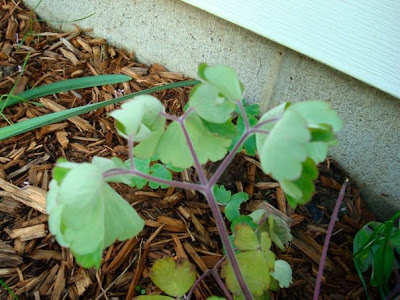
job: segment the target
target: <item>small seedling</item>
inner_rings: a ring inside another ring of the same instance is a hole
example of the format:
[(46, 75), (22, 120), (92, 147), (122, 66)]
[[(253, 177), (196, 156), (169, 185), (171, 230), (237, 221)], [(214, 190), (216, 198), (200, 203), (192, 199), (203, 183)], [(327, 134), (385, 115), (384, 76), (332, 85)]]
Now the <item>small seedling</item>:
[[(260, 224), (253, 221), (264, 214), (259, 212), (251, 216), (242, 216), (239, 209), (241, 203), (247, 200), (246, 194), (231, 195), (221, 187), (216, 187), (216, 183), (236, 154), (243, 146), (249, 154), (254, 154), (254, 144), (260, 157), (262, 170), (277, 180), (285, 193), (289, 203), (292, 207), (309, 202), (315, 190), (313, 181), (318, 175), (316, 164), (324, 160), (328, 152), (328, 148), (336, 143), (335, 135), (342, 125), (337, 113), (325, 102), (313, 102), (285, 103), (269, 111), (258, 120), (254, 116), (254, 107), (246, 108), (243, 104), (243, 86), (232, 69), (223, 65), (209, 66), (201, 63), (198, 73), (203, 82), (193, 88), (183, 114), (178, 116), (168, 114), (161, 103), (152, 96), (142, 95), (122, 104), (121, 108), (109, 113), (116, 121), (117, 133), (126, 139), (129, 155), (127, 162), (116, 159), (93, 158), (92, 163), (75, 164), (59, 160), (54, 170), (47, 201), (50, 230), (62, 246), (68, 247), (83, 267), (96, 267), (100, 266), (103, 250), (117, 239), (125, 240), (136, 235), (142, 230), (144, 223), (133, 208), (109, 186), (107, 182), (121, 182), (133, 186), (149, 183), (195, 190), (203, 194), (211, 210), (228, 260), (223, 263), (222, 274), (229, 289), (237, 299), (251, 299), (267, 295), (271, 289), (288, 286), (291, 280), (291, 270), (287, 263), (278, 262), (270, 249), (272, 240), (282, 248), (290, 239), (290, 232), (273, 217), (263, 218)], [(168, 179), (168, 168), (192, 168), (196, 168), (199, 183)], [(188, 282), (178, 290), (179, 283), (168, 280), (175, 290), (167, 290), (156, 275), (155, 283), (173, 297), (182, 297), (187, 291)], [(221, 161), (211, 178), (206, 177), (202, 165), (209, 161)], [(217, 203), (226, 205), (225, 215), (233, 224), (233, 236), (230, 237)], [(226, 297), (233, 298), (215, 276)], [(160, 160), (159, 166), (148, 161), (155, 157)], [(177, 271), (167, 263), (172, 275)], [(233, 121), (238, 111), (241, 119)]]

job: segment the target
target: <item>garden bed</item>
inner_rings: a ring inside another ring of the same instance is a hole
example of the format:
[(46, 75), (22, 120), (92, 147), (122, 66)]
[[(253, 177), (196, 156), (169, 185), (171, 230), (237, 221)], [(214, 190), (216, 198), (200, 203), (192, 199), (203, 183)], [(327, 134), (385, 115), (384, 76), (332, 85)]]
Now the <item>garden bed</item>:
[[(116, 189), (139, 213), (146, 223), (145, 229), (139, 236), (124, 242), (116, 242), (105, 251), (101, 268), (85, 270), (75, 264), (71, 253), (57, 244), (47, 228), (47, 216), (44, 212), (45, 196), (56, 159), (62, 157), (75, 162), (89, 161), (94, 156), (127, 158), (128, 153), (125, 141), (116, 134), (113, 119), (106, 114), (119, 105), (110, 106), (0, 142), (0, 196), (4, 198), (0, 203), (0, 279), (21, 299), (101, 299), (124, 299), (129, 292), (138, 289), (150, 294), (161, 293), (149, 280), (149, 269), (155, 260), (164, 256), (188, 257), (200, 275), (220, 259), (222, 251), (215, 225), (205, 200), (197, 193), (171, 188), (165, 190), (137, 189), (115, 184)], [(2, 112), (11, 123), (52, 112), (111, 99), (122, 93), (129, 93), (186, 79), (183, 75), (168, 71), (159, 64), (148, 66), (136, 62), (134, 54), (108, 45), (105, 40), (88, 37), (81, 29), (66, 33), (55, 32), (37, 20), (33, 13), (11, 1), (3, 1), (0, 17), (0, 93), (7, 94), (15, 86), (14, 94), (29, 88), (67, 79), (100, 74), (125, 74), (133, 77), (130, 82), (62, 93), (36, 100), (41, 104), (25, 103), (9, 107)], [(274, 295), (275, 299), (311, 299), (326, 231), (333, 207), (346, 176), (334, 161), (328, 160), (320, 166), (320, 176), (316, 183), (317, 191), (311, 203), (294, 211), (288, 206), (279, 185), (260, 171), (258, 160), (240, 153), (219, 182), (234, 192), (245, 191), (251, 196), (244, 209), (250, 213), (261, 206), (281, 215), (290, 225), (294, 238), (286, 252), (273, 248), (277, 256), (289, 262), (293, 270), (293, 282), (288, 289), (282, 289)], [(364, 292), (352, 262), (352, 244), (354, 235), (362, 226), (373, 218), (364, 208), (359, 188), (350, 182), (347, 188), (340, 220), (336, 223), (326, 263), (321, 294), (322, 299), (364, 299)], [(159, 92), (152, 94), (162, 101), (168, 113), (180, 114), (186, 102), (190, 87), (184, 87)], [(212, 280), (206, 279), (195, 291), (195, 298), (200, 299), (220, 293)], [(187, 171), (173, 175), (184, 180), (196, 180), (196, 174)], [(12, 298), (8, 290), (3, 287), (0, 291), (0, 299)], [(30, 51), (30, 56), (22, 73), (20, 69)], [(216, 166), (209, 164), (206, 168), (210, 174)], [(25, 40), (19, 48), (17, 44), (23, 36)], [(0, 128), (8, 123), (2, 118)]]

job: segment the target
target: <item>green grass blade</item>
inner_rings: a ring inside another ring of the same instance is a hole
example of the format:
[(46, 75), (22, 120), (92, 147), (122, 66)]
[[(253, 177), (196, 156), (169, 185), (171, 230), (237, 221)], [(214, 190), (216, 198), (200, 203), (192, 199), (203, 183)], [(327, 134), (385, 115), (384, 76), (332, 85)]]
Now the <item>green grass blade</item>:
[[(110, 74), (108, 75), (104, 75), (92, 76), (70, 79), (49, 84), (45, 85), (25, 91), (17, 95), (19, 99), (20, 97), (27, 101), (39, 97), (41, 97), (65, 91), (78, 89), (104, 85), (111, 84), (119, 83), (131, 80), (130, 76), (119, 74)], [(13, 98), (7, 101), (0, 103), (1, 110), (9, 106), (22, 102), (24, 100)]]
[(121, 97), (98, 103), (96, 103), (70, 109), (41, 116), (31, 119), (23, 121), (1, 128), (0, 129), (0, 141), (35, 129), (67, 119), (71, 117), (86, 113), (90, 111), (98, 109), (108, 105), (112, 104), (129, 99), (135, 96), (143, 94), (148, 94), (167, 89), (194, 85), (201, 82), (196, 80), (192, 80), (190, 81), (183, 81), (161, 86), (154, 87), (149, 89), (134, 93), (129, 94)]

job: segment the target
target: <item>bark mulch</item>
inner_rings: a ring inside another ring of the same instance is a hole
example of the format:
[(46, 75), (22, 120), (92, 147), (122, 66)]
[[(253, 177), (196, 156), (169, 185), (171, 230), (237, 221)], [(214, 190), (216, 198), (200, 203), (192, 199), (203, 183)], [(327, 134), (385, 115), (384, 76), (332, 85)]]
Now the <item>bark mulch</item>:
[[(119, 105), (110, 106), (0, 142), (0, 266), (0, 279), (21, 299), (124, 299), (135, 292), (138, 286), (149, 294), (161, 293), (149, 280), (149, 269), (155, 260), (165, 256), (188, 257), (195, 266), (199, 275), (213, 266), (221, 257), (221, 246), (213, 219), (204, 199), (194, 192), (170, 188), (166, 190), (136, 189), (117, 184), (113, 187), (140, 213), (147, 225), (139, 236), (124, 242), (116, 242), (105, 251), (101, 268), (85, 270), (76, 265), (70, 252), (57, 244), (48, 229), (45, 211), (45, 198), (53, 167), (57, 158), (62, 157), (75, 162), (89, 161), (94, 156), (127, 158), (127, 149), (123, 140), (115, 133), (113, 120), (106, 114)], [(0, 94), (8, 94), (15, 84), (15, 93), (38, 86), (66, 79), (92, 75), (118, 73), (130, 75), (133, 79), (123, 84), (72, 91), (38, 99), (36, 103), (23, 103), (3, 110), (4, 116), (11, 123), (61, 110), (110, 99), (122, 92), (129, 93), (185, 79), (181, 74), (170, 72), (157, 63), (149, 66), (136, 62), (134, 54), (108, 45), (105, 40), (89, 37), (79, 28), (67, 33), (57, 33), (49, 28), (30, 11), (14, 1), (4, 0), (0, 4)], [(247, 191), (251, 199), (242, 211), (247, 213), (261, 207), (277, 212), (290, 223), (294, 238), (286, 253), (274, 248), (278, 257), (289, 262), (294, 270), (292, 286), (276, 293), (273, 299), (311, 299), (323, 243), (332, 209), (346, 175), (333, 160), (328, 160), (320, 166), (320, 178), (316, 181), (317, 191), (312, 202), (293, 211), (287, 206), (284, 195), (279, 185), (261, 172), (258, 160), (242, 153), (237, 157), (220, 182), (233, 191)], [(363, 206), (359, 188), (350, 182), (347, 190), (340, 218), (336, 225), (329, 251), (323, 281), (321, 299), (364, 299), (365, 295), (352, 263), (352, 244), (355, 233), (367, 222), (373, 219)], [(180, 113), (187, 100), (189, 87), (154, 93), (170, 113)], [(211, 279), (206, 279), (193, 293), (198, 300), (220, 293)], [(196, 180), (195, 175), (190, 170), (173, 175), (179, 179)], [(13, 298), (5, 288), (0, 287), (0, 300)], [(19, 70), (29, 52), (30, 57), (22, 74)], [(1, 117), (0, 128), (8, 123)], [(211, 173), (214, 166), (208, 164), (207, 169)], [(23, 38), (22, 46), (16, 43)]]

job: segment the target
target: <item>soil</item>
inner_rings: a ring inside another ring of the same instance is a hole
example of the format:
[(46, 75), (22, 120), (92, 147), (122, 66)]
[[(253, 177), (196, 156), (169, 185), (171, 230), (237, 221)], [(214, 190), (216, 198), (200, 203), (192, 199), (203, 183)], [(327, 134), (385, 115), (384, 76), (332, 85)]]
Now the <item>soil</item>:
[[(165, 256), (188, 257), (200, 275), (221, 258), (221, 246), (213, 219), (204, 199), (193, 192), (170, 188), (166, 190), (136, 189), (119, 184), (113, 186), (139, 213), (146, 222), (146, 227), (138, 237), (111, 245), (104, 253), (101, 268), (85, 270), (76, 265), (70, 251), (59, 246), (49, 231), (44, 207), (46, 193), (56, 159), (62, 157), (75, 162), (90, 161), (93, 156), (128, 158), (126, 144), (115, 132), (113, 120), (106, 114), (119, 105), (110, 106), (23, 134), (0, 142), (0, 265), (0, 279), (21, 299), (123, 299), (135, 293), (138, 286), (149, 294), (160, 294), (159, 290), (149, 281), (149, 269), (155, 260)], [(126, 94), (186, 79), (183, 75), (169, 71), (159, 64), (149, 66), (135, 62), (135, 54), (107, 45), (106, 40), (88, 37), (80, 28), (68, 33), (57, 33), (41, 22), (36, 22), (37, 18), (32, 12), (13, 1), (2, 0), (0, 15), (0, 92), (7, 95), (15, 85), (15, 94), (30, 88), (66, 79), (99, 74), (128, 74), (134, 79), (126, 83), (66, 92), (9, 107), (2, 114), (12, 123), (60, 110), (111, 99), (123, 89)], [(331, 212), (346, 174), (332, 159), (319, 166), (320, 176), (316, 182), (317, 190), (312, 202), (293, 211), (286, 203), (283, 192), (277, 183), (260, 171), (258, 159), (240, 153), (219, 182), (234, 192), (245, 191), (250, 194), (250, 200), (243, 208), (244, 214), (263, 206), (289, 222), (294, 238), (286, 252), (275, 247), (274, 251), (278, 257), (289, 262), (293, 270), (293, 284), (273, 295), (273, 299), (311, 299), (323, 243)], [(352, 263), (352, 244), (355, 233), (373, 217), (364, 207), (359, 188), (350, 181), (347, 189), (340, 218), (336, 224), (328, 254), (320, 299), (364, 299), (365, 295)], [(190, 88), (178, 88), (153, 94), (163, 103), (169, 113), (179, 114), (187, 100)], [(210, 277), (205, 279), (194, 292), (195, 299), (205, 299), (211, 295), (222, 295)], [(174, 174), (175, 179), (196, 180), (195, 174), (190, 170)], [(12, 299), (11, 294), (4, 288), (0, 288), (0, 299)], [(29, 52), (31, 53), (23, 73), (18, 72)], [(25, 37), (21, 47), (16, 44), (17, 33), (19, 38)], [(206, 168), (210, 174), (216, 168), (210, 163)], [(0, 127), (8, 126), (2, 117)]]

